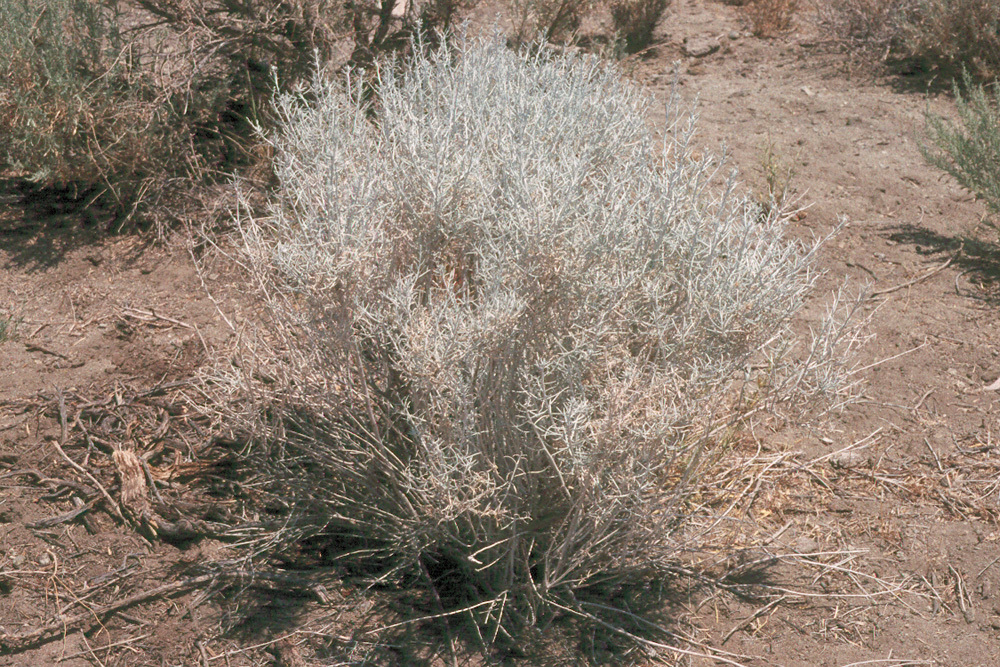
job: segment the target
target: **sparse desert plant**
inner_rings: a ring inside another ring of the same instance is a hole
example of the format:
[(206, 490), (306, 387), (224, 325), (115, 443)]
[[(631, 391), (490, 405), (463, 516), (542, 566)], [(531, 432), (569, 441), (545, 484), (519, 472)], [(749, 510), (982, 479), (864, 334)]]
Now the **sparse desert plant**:
[(561, 42), (570, 40), (580, 24), (581, 19), (595, 4), (594, 0), (510, 0), (509, 8), (512, 24), (511, 41), (518, 45), (534, 42), (540, 39), (549, 42)]
[(1000, 87), (996, 83), (986, 86), (974, 83), (970, 74), (964, 71), (961, 84), (956, 80), (953, 90), (960, 125), (940, 116), (928, 113), (926, 117), (928, 133), (931, 145), (922, 146), (923, 153), (930, 163), (952, 175), (961, 185), (983, 200), (993, 214), (1000, 214)]
[(724, 449), (723, 434), (744, 417), (748, 392), (761, 405), (785, 389), (793, 402), (840, 391), (843, 327), (832, 326), (806, 347), (807, 364), (797, 364), (790, 322), (813, 285), (813, 248), (785, 240), (780, 216), (766, 215), (730, 181), (716, 182), (721, 164), (693, 156), (694, 119), (671, 106), (667, 142), (660, 144), (647, 124), (648, 98), (594, 59), (556, 57), (545, 47), (515, 54), (494, 37), (419, 53), (400, 73), (388, 66), (379, 70), (377, 100), (371, 107), (355, 78), (343, 85), (319, 74), (307, 94), (279, 97), (280, 132), (270, 136), (281, 186), (267, 216), (241, 215), (242, 263), (268, 303), (260, 335), (232, 375), (225, 421), (251, 434), (260, 488), (294, 509), (257, 543), (261, 551), (292, 550), (306, 538), (325, 545), (343, 562), (368, 563), (379, 581), (425, 582), (447, 614), (458, 609), (480, 629), (483, 642), (516, 641), (520, 631), (566, 613), (619, 628), (622, 616), (602, 593), (663, 577), (700, 544), (685, 532), (688, 520), (712, 504), (691, 498), (691, 483)]
[(956, 71), (964, 67), (981, 79), (994, 79), (1000, 76), (1000, 5), (994, 0), (845, 0), (841, 2), (817, 2), (821, 24), (835, 37), (851, 47), (853, 51), (884, 60), (891, 57), (920, 59)]
[(750, 24), (753, 34), (759, 37), (766, 38), (774, 37), (788, 30), (799, 7), (799, 0), (749, 0), (742, 5), (741, 11)]
[(620, 39), (624, 40), (625, 52), (630, 53), (635, 53), (643, 49), (650, 44), (655, 29), (666, 9), (670, 5), (670, 0), (609, 0), (608, 7), (612, 18), (613, 28)]
[(71, 1), (3, 0), (0, 4), (0, 48), (6, 56), (0, 64), (0, 133), (3, 149), (0, 159), (29, 174), (32, 181), (74, 188), (80, 194), (107, 195), (126, 214), (144, 196), (161, 164), (174, 162), (176, 156), (169, 125), (165, 121), (164, 101), (136, 68), (140, 54), (129, 49), (119, 19), (117, 3), (91, 3)]
[(67, 192), (87, 204), (99, 200), (113, 209), (119, 229), (130, 220), (163, 215), (171, 203), (187, 206), (191, 198), (176, 195), (228, 179), (236, 172), (259, 165), (252, 125), (265, 123), (273, 94), (308, 79), (316, 62), (369, 62), (374, 56), (406, 45), (418, 22), (428, 37), (446, 31), (457, 10), (475, 0), (430, 0), (408, 3), (406, 16), (394, 16), (395, 1), (361, 0), (345, 4), (318, 0), (249, 0), (237, 3), (220, 0), (52, 0), (0, 0), (0, 105), (0, 160), (39, 184)]
[(795, 175), (795, 168), (789, 160), (785, 159), (777, 152), (774, 141), (769, 138), (763, 146), (758, 166), (759, 174), (762, 182), (757, 193), (757, 200), (765, 217), (771, 215), (772, 212), (779, 213), (788, 208), (791, 183)]
[(15, 338), (19, 327), (22, 321), (22, 318), (11, 313), (0, 313), (0, 344)]
[(914, 4), (913, 0), (844, 0), (837, 2), (820, 2), (816, 4), (820, 22), (829, 33), (848, 46), (856, 53), (862, 53), (877, 59), (885, 59), (889, 54), (902, 50), (905, 40), (907, 16)]
[(916, 3), (907, 22), (907, 46), (911, 54), (945, 66), (952, 71), (964, 68), (980, 79), (995, 79), (1000, 77), (1000, 4), (995, 0), (923, 0)]

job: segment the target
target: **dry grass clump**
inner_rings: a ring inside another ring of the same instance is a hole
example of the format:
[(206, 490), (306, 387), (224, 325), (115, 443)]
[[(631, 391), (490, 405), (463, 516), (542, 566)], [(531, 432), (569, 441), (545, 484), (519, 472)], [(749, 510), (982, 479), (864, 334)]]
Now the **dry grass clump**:
[(921, 59), (955, 71), (965, 67), (980, 79), (994, 79), (1000, 76), (1000, 5), (993, 0), (847, 0), (843, 2), (818, 3), (820, 21), (830, 33), (854, 49), (882, 59), (893, 57)]
[(418, 54), (399, 75), (389, 66), (377, 69), (377, 101), (369, 107), (355, 77), (342, 84), (318, 75), (307, 93), (277, 99), (281, 131), (269, 137), (281, 186), (267, 216), (241, 216), (242, 262), (267, 302), (266, 324), (231, 378), (233, 394), (222, 407), (228, 423), (250, 433), (263, 489), (286, 510), (256, 546), (263, 552), (294, 550), (305, 539), (382, 582), (421, 583), (441, 612), (469, 619), (484, 646), (518, 641), (521, 632), (564, 614), (618, 628), (625, 615), (608, 596), (633, 584), (662, 579), (699, 544), (686, 527), (712, 505), (691, 495), (702, 470), (718, 458), (730, 428), (758, 407), (780, 399), (796, 405), (843, 390), (845, 329), (833, 320), (798, 354), (789, 323), (813, 285), (813, 249), (785, 240), (780, 214), (764, 214), (730, 182), (715, 182), (721, 165), (692, 155), (693, 120), (671, 107), (668, 140), (660, 146), (647, 125), (648, 98), (593, 60), (513, 53), (494, 38)]
[(0, 4), (0, 48), (6, 55), (0, 66), (0, 136), (4, 137), (1, 160), (30, 175), (31, 180), (72, 189), (77, 197), (103, 197), (113, 203), (120, 216), (129, 216), (141, 200), (160, 190), (155, 181), (162, 173), (181, 173), (185, 166), (183, 137), (172, 126), (173, 117), (163, 90), (158, 89), (149, 71), (143, 71), (140, 53), (129, 43), (115, 5), (57, 0), (49, 2), (3, 0)]
[(763, 38), (772, 38), (790, 29), (795, 15), (799, 8), (799, 0), (749, 0), (740, 3), (742, 7), (741, 11), (748, 21), (755, 36)]
[(269, 123), (270, 101), (275, 91), (289, 89), (308, 78), (316, 63), (370, 62), (375, 56), (405, 47), (418, 24), (430, 36), (446, 30), (456, 11), (475, 0), (432, 0), (408, 3), (405, 15), (393, 14), (394, 1), (367, 0), (345, 4), (314, 0), (252, 0), (237, 3), (220, 0), (103, 0), (96, 2), (21, 0), (0, 0), (0, 48), (7, 56), (0, 65), (0, 161), (44, 187), (60, 189), (85, 204), (100, 202), (113, 209), (118, 229), (133, 220), (164, 218), (175, 207), (184, 208), (200, 186), (223, 182), (264, 162), (251, 126)]
[(612, 18), (613, 28), (620, 39), (624, 40), (625, 53), (635, 53), (645, 48), (652, 40), (653, 33), (665, 10), (670, 5), (670, 0), (609, 0), (608, 7)]

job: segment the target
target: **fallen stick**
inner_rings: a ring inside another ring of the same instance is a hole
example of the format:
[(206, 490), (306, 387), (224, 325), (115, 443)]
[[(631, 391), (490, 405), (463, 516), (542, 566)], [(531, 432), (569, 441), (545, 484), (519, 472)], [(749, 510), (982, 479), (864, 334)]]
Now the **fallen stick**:
[(954, 255), (942, 264), (932, 269), (924, 274), (904, 283), (888, 288), (871, 292), (868, 298), (884, 295), (906, 288), (919, 283), (935, 275), (949, 266), (954, 260), (958, 253)]
[(22, 633), (7, 633), (0, 636), (0, 654), (17, 652), (51, 638), (60, 633), (66, 633), (80, 626), (95, 624), (99, 622), (102, 617), (114, 612), (155, 598), (174, 594), (191, 589), (216, 579), (218, 574), (209, 574), (195, 577), (163, 585), (147, 591), (141, 592), (106, 605), (96, 606), (85, 612), (67, 617), (62, 617), (52, 622), (30, 631)]
[(54, 445), (61, 456), (65, 460), (76, 470), (87, 477), (96, 487), (108, 502), (108, 509), (119, 519), (124, 523), (128, 523), (117, 504), (105, 488), (91, 473), (71, 459), (65, 452), (61, 446), (65, 443), (68, 437), (68, 428), (64, 393), (60, 389), (58, 395), (61, 429), (61, 433), (59, 441), (53, 441)]
[(788, 595), (783, 595), (772, 601), (766, 605), (758, 609), (749, 617), (741, 621), (735, 626), (722, 638), (721, 643), (723, 645), (735, 634), (748, 626), (755, 620), (769, 611), (788, 598)]
[(50, 528), (57, 525), (75, 520), (76, 518), (92, 509), (98, 500), (96, 497), (88, 502), (68, 512), (34, 522), (25, 524), (25, 527), (32, 529), (41, 529)]
[(306, 590), (320, 603), (327, 605), (330, 601), (329, 595), (322, 585), (300, 577), (268, 572), (217, 572), (196, 576), (166, 584), (135, 594), (105, 605), (95, 605), (88, 610), (72, 616), (60, 616), (54, 621), (27, 632), (0, 634), (0, 655), (18, 652), (68, 633), (71, 629), (86, 628), (100, 624), (103, 617), (135, 605), (158, 598), (170, 596), (189, 591), (214, 581), (243, 582), (266, 582), (272, 585), (271, 590), (279, 590), (286, 595), (294, 588)]
[(56, 663), (64, 662), (79, 657), (90, 654), (96, 651), (105, 651), (119, 646), (123, 646), (142, 639), (150, 637), (153, 633), (147, 633), (142, 635), (136, 636), (91, 649), (89, 646), (87, 651), (79, 651), (75, 653), (63, 656), (56, 659)]
[(143, 321), (154, 321), (159, 320), (185, 328), (194, 329), (192, 325), (176, 319), (161, 315), (152, 310), (146, 311), (134, 308), (124, 308), (122, 312), (127, 316)]
[(67, 361), (72, 361), (69, 357), (61, 353), (49, 349), (37, 344), (31, 343), (25, 344), (25, 349), (30, 352), (39, 352), (60, 358)]

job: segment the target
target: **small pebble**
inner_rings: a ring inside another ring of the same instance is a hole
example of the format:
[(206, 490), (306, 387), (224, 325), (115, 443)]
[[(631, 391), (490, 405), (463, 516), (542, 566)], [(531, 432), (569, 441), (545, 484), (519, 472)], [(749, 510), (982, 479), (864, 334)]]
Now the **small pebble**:
[(862, 452), (854, 450), (855, 451), (848, 451), (836, 454), (829, 459), (829, 463), (833, 468), (848, 469), (856, 467), (867, 462), (868, 458), (866, 454)]
[(803, 536), (798, 538), (793, 545), (796, 553), (804, 554), (805, 553), (813, 553), (819, 551), (819, 545), (817, 541), (807, 536)]
[(38, 559), (38, 564), (42, 567), (46, 567), (52, 563), (52, 557), (46, 553), (41, 555)]

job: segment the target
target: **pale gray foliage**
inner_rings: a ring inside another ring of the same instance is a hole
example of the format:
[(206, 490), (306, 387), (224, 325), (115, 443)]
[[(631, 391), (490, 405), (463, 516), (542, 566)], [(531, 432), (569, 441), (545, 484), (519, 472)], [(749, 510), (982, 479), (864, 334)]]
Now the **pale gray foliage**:
[[(691, 154), (695, 118), (671, 109), (666, 141), (657, 140), (647, 124), (649, 98), (595, 60), (513, 53), (493, 37), (419, 56), (398, 76), (390, 67), (378, 70), (376, 107), (366, 107), (359, 79), (344, 85), (318, 75), (307, 97), (286, 96), (277, 101), (283, 130), (271, 138), (281, 190), (268, 216), (241, 219), (247, 264), (269, 297), (274, 318), (273, 356), (261, 361), (283, 401), (273, 436), (308, 467), (286, 466), (289, 477), (319, 510), (313, 530), (350, 530), (365, 535), (372, 552), (403, 570), (440, 559), (463, 571), (488, 601), (477, 618), (487, 627), (531, 623), (558, 606), (573, 606), (573, 590), (666, 568), (678, 557), (686, 485), (721, 418), (728, 419), (749, 364), (769, 359), (765, 375), (787, 365), (799, 398), (815, 390), (789, 359), (790, 321), (813, 284), (812, 250), (783, 238), (783, 220), (736, 193), (735, 182), (717, 179), (720, 163)], [(836, 357), (822, 341), (812, 347), (820, 365)]]

